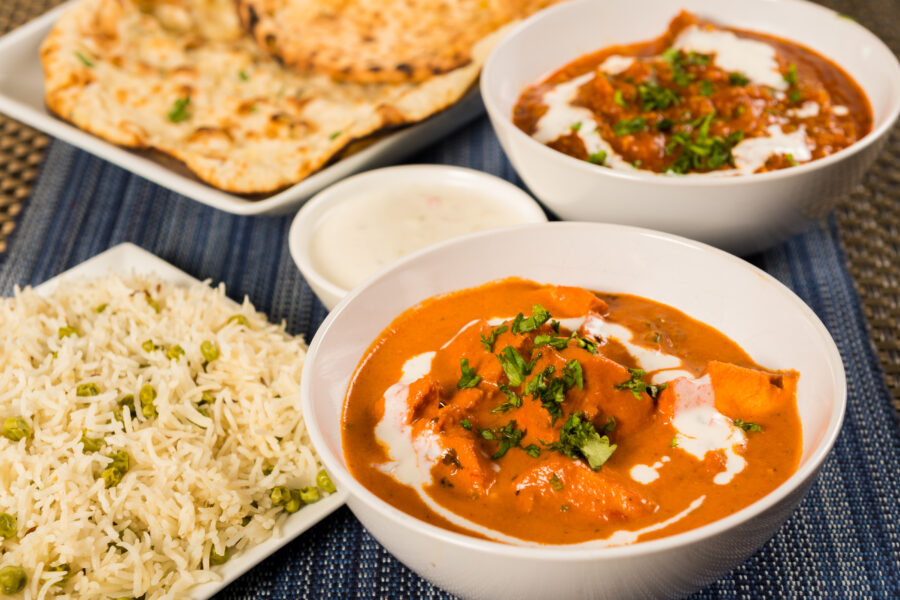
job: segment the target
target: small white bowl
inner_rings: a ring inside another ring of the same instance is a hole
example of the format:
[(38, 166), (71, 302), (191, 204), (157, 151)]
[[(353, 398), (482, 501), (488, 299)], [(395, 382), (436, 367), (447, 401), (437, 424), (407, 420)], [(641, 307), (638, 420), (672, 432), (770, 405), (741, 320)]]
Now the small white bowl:
[[(675, 4), (670, 0), (571, 0), (541, 12), (519, 25), (492, 52), (481, 75), (481, 89), (490, 120), (506, 153), (523, 180), (542, 203), (563, 219), (612, 222), (654, 228), (690, 237), (741, 254), (763, 249), (803, 230), (833, 209), (838, 200), (854, 188), (879, 152), (900, 112), (900, 63), (888, 47), (865, 28), (827, 8), (800, 0), (683, 0)], [(611, 45), (649, 40), (662, 34), (681, 8), (722, 24), (778, 36), (810, 47), (844, 68), (859, 83), (873, 105), (874, 129), (863, 139), (833, 155), (789, 169), (760, 174), (722, 178), (677, 177), (641, 172), (630, 173), (605, 169), (571, 157), (538, 142), (516, 127), (510, 118), (520, 92), (576, 58)]]
[[(772, 277), (740, 259), (700, 243), (662, 233), (609, 224), (564, 222), (525, 226), (473, 234), (428, 248), (404, 259), (349, 294), (321, 325), (306, 356), (301, 385), (301, 405), (312, 441), (328, 471), (349, 495), (346, 503), (377, 540), (408, 567), (440, 586), (466, 598), (505, 599), (670, 597), (690, 592), (716, 579), (747, 558), (769, 539), (807, 492), (837, 437), (846, 407), (846, 381), (839, 351), (822, 323), (798, 297)], [(604, 548), (511, 546), (439, 529), (394, 508), (357, 482), (347, 468), (342, 449), (342, 410), (347, 387), (354, 370), (373, 340), (402, 311), (427, 298), (509, 276), (604, 291), (635, 294), (666, 303), (714, 327), (740, 344), (756, 362), (774, 369), (796, 368), (800, 373), (798, 403), (803, 435), (802, 454), (797, 471), (770, 494), (728, 517), (684, 533), (627, 546)]]
[(414, 186), (420, 190), (424, 188), (437, 192), (446, 191), (486, 198), (497, 203), (497, 209), (509, 214), (511, 224), (546, 222), (547, 218), (539, 204), (529, 195), (516, 186), (492, 175), (460, 167), (441, 165), (404, 165), (373, 170), (346, 179), (317, 194), (299, 211), (292, 224), (289, 234), (289, 246), (292, 257), (306, 280), (329, 311), (348, 293), (348, 288), (330, 278), (316, 259), (313, 243), (315, 232), (329, 216), (330, 211), (347, 202), (364, 202), (374, 198), (372, 194)]

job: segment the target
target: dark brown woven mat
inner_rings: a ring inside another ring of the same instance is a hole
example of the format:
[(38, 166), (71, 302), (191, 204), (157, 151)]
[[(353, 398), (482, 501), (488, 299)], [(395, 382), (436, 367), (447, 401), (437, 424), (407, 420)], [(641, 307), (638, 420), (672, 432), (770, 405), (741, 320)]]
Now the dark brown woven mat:
[[(863, 301), (864, 309), (871, 327), (871, 339), (877, 351), (896, 405), (900, 411), (900, 279), (900, 128), (896, 128), (880, 158), (858, 188), (838, 206), (838, 219), (849, 268)], [(49, 139), (43, 135), (0, 114), (0, 254), (6, 250), (6, 241), (28, 197)], [(895, 53), (900, 53), (900, 3), (895, 0), (819, 0), (824, 4), (854, 18), (881, 37)], [(0, 0), (0, 35), (51, 9), (63, 0)]]

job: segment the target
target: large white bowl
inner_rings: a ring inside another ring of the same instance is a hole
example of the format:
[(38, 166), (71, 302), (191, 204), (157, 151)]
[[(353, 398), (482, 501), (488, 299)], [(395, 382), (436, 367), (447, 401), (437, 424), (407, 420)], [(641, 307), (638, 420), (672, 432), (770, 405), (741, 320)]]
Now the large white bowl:
[[(846, 384), (840, 356), (831, 337), (813, 312), (795, 295), (770, 276), (738, 258), (705, 245), (666, 234), (622, 226), (592, 223), (547, 223), (474, 234), (437, 245), (406, 258), (345, 298), (320, 327), (307, 355), (302, 378), (302, 406), (313, 443), (340, 488), (348, 492), (347, 505), (380, 543), (410, 568), (441, 587), (470, 598), (506, 599), (670, 597), (697, 589), (739, 564), (771, 537), (812, 484), (839, 431), (846, 405)], [(770, 368), (800, 370), (798, 401), (803, 431), (802, 457), (797, 472), (770, 494), (737, 513), (700, 528), (666, 538), (620, 547), (593, 549), (560, 546), (516, 547), (446, 531), (418, 520), (390, 506), (356, 481), (347, 469), (342, 450), (341, 413), (347, 385), (361, 357), (378, 334), (403, 310), (433, 295), (474, 286), (506, 276), (519, 276), (545, 282), (641, 295), (672, 305), (715, 327), (739, 343), (758, 362)]]
[[(829, 9), (801, 0), (582, 0), (571, 0), (537, 14), (513, 30), (492, 52), (481, 75), (481, 90), (491, 122), (509, 159), (535, 196), (563, 219), (613, 222), (654, 228), (697, 239), (739, 254), (760, 250), (806, 228), (809, 224), (828, 213), (859, 181), (880, 150), (900, 111), (900, 64), (887, 46), (865, 28)], [(558, 152), (529, 137), (511, 122), (512, 109), (524, 88), (580, 56), (609, 45), (652, 39), (664, 32), (670, 19), (683, 8), (722, 24), (772, 34), (806, 45), (837, 63), (855, 78), (872, 102), (874, 130), (857, 143), (833, 155), (793, 168), (762, 174), (724, 178), (676, 177), (639, 172), (630, 173), (601, 168)]]

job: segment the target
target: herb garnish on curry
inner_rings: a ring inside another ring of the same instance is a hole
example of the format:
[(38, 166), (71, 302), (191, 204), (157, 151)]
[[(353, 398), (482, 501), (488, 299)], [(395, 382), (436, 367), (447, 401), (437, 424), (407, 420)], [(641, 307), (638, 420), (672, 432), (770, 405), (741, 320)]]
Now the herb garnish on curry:
[(592, 541), (606, 546), (650, 539), (695, 528), (741, 509), (773, 490), (795, 471), (800, 457), (801, 431), (795, 396), (799, 373), (764, 370), (727, 336), (671, 307), (644, 298), (508, 279), (430, 299), (401, 314), (372, 344), (352, 379), (343, 412), (343, 450), (352, 474), (376, 495), (407, 513), (444, 528), (509, 543), (571, 544)]
[(656, 40), (606, 48), (579, 58), (523, 92), (512, 112), (514, 123), (527, 134), (557, 150), (588, 162), (620, 170), (642, 169), (667, 174), (708, 173), (719, 175), (747, 174), (782, 169), (830, 155), (862, 138), (873, 127), (870, 103), (854, 80), (842, 68), (808, 48), (770, 35), (717, 26), (682, 11), (671, 23), (667, 32)]

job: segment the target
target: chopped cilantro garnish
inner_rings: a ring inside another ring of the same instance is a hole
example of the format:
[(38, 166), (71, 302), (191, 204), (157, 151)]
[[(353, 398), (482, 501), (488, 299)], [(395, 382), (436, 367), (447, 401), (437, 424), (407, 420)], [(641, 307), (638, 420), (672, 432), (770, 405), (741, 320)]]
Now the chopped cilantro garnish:
[(559, 440), (546, 446), (551, 450), (558, 451), (571, 458), (575, 459), (584, 458), (593, 470), (598, 470), (611, 456), (618, 446), (611, 443), (607, 435), (601, 435), (596, 429), (591, 421), (579, 414), (573, 412), (561, 430)]
[(675, 437), (673, 437), (670, 442), (670, 447), (677, 447), (678, 445), (678, 440), (677, 436)]
[(679, 155), (669, 167), (668, 171), (680, 174), (686, 173), (691, 170), (714, 170), (724, 165), (733, 163), (732, 147), (743, 139), (743, 131), (737, 131), (733, 132), (727, 136), (709, 136), (709, 128), (716, 113), (710, 113), (692, 122), (694, 129), (693, 133), (679, 132), (672, 134), (665, 150), (667, 154), (673, 153), (676, 149), (680, 149)]
[(535, 347), (544, 345), (548, 345), (559, 350), (564, 349), (568, 344), (570, 338), (557, 337), (547, 334), (539, 334), (534, 339), (534, 343)]
[(663, 60), (669, 63), (672, 73), (672, 80), (679, 86), (683, 87), (689, 85), (694, 78), (693, 74), (686, 72), (685, 65), (697, 65), (702, 66), (707, 64), (710, 60), (708, 56), (703, 55), (692, 52), (687, 55), (680, 51), (673, 48), (669, 48), (660, 56)]
[(531, 372), (531, 367), (516, 349), (511, 346), (506, 346), (502, 352), (497, 355), (504, 372), (508, 377), (510, 385), (515, 386), (521, 385), (525, 380), (526, 376)]
[(658, 85), (648, 84), (642, 84), (638, 87), (638, 91), (641, 101), (641, 109), (644, 111), (665, 110), (674, 105), (679, 104), (681, 99), (675, 91)]
[(634, 134), (643, 131), (646, 127), (646, 119), (642, 116), (637, 116), (630, 119), (624, 119), (617, 121), (614, 125), (614, 133), (618, 136), (622, 136), (628, 134)]
[(563, 484), (555, 472), (549, 480), (550, 485), (554, 490), (559, 491), (563, 489)]
[(646, 383), (642, 378), (647, 374), (643, 369), (635, 368), (629, 368), (630, 379), (620, 384), (614, 385), (615, 389), (624, 390), (630, 390), (636, 399), (641, 399), (641, 394), (646, 392), (652, 399), (656, 400), (661, 392), (667, 387), (667, 384), (656, 385)]
[(582, 126), (582, 122), (580, 121), (570, 125), (570, 127), (571, 131), (576, 132), (580, 130)]
[(667, 132), (671, 130), (675, 123), (672, 119), (667, 118), (663, 118), (656, 122), (656, 127), (658, 131), (663, 132)]
[(500, 385), (499, 388), (507, 397), (507, 401), (492, 409), (491, 413), (494, 414), (508, 411), (513, 408), (521, 407), (522, 403), (522, 398), (508, 387), (504, 385)]
[(714, 88), (713, 84), (708, 80), (704, 80), (700, 82), (699, 90), (700, 94), (707, 97), (713, 94)]
[(570, 505), (566, 504), (564, 504), (560, 506), (560, 511), (563, 512), (567, 512), (571, 510), (571, 509)]
[(493, 346), (496, 341), (497, 337), (508, 330), (508, 328), (505, 324), (500, 326), (492, 329), (491, 333), (486, 337), (483, 334), (480, 336), (482, 345), (485, 347), (488, 352), (493, 352)]
[(180, 123), (192, 117), (188, 109), (190, 102), (190, 97), (184, 97), (176, 100), (172, 108), (167, 115), (169, 121), (176, 123)]
[(626, 102), (620, 89), (615, 89), (613, 96), (614, 103), (624, 108), (628, 108), (628, 103)]
[(566, 386), (566, 389), (570, 389), (576, 386), (579, 390), (583, 389), (583, 372), (581, 364), (577, 360), (573, 359), (568, 361), (563, 369), (563, 380)]
[(457, 383), (457, 389), (463, 390), (461, 389), (474, 388), (481, 381), (482, 377), (476, 374), (475, 369), (469, 367), (469, 361), (465, 358), (460, 359), (461, 377)]
[(749, 84), (749, 79), (740, 72), (733, 72), (729, 74), (729, 84), (733, 86), (745, 86)]
[(791, 102), (796, 104), (802, 99), (802, 95), (799, 89), (794, 89), (789, 92), (788, 97)]
[(510, 448), (519, 447), (525, 432), (517, 429), (515, 420), (511, 420), (505, 427), (494, 429), (483, 429), (479, 430), (479, 435), (484, 439), (490, 441), (499, 441), (499, 447), (497, 451), (491, 455), (491, 459), (498, 459), (504, 456)]
[(534, 458), (539, 458), (541, 451), (537, 445), (533, 444), (529, 444), (529, 445), (523, 448), (528, 455)]
[(93, 68), (95, 65), (95, 63), (82, 53), (79, 50), (74, 52), (75, 55), (83, 65), (89, 68)]
[(527, 318), (520, 312), (514, 319), (511, 326), (511, 331), (513, 334), (526, 333), (535, 330), (545, 323), (550, 319), (550, 313), (539, 304), (535, 304), (532, 308), (532, 316)]
[(240, 70), (238, 73), (239, 78), (243, 81), (248, 81), (249, 77), (245, 70)]
[(472, 425), (469, 419), (463, 419), (459, 421), (459, 423), (463, 428), (467, 430), (471, 430), (472, 429)]
[(597, 344), (593, 341), (587, 338), (581, 337), (573, 333), (571, 337), (576, 343), (579, 347), (591, 353), (592, 354), (596, 354), (598, 351)]
[(740, 104), (734, 109), (733, 114), (734, 117), (738, 117), (742, 115), (746, 112), (746, 107), (744, 104)]
[(792, 154), (789, 153), (785, 155), (785, 158), (790, 166), (797, 166), (797, 162), (794, 158)]
[(333, 132), (329, 135), (329, 141), (331, 141), (335, 139), (342, 134), (342, 130), (338, 130)]
[(601, 151), (596, 152), (592, 153), (588, 156), (587, 161), (593, 164), (604, 165), (607, 155), (606, 151)]
[(790, 63), (789, 68), (787, 72), (783, 74), (783, 78), (785, 82), (792, 86), (796, 85), (798, 82), (798, 78), (797, 67), (795, 63)]
[(762, 428), (759, 424), (752, 422), (746, 422), (741, 419), (734, 419), (733, 423), (737, 427), (741, 428), (742, 430), (750, 432), (762, 432)]

